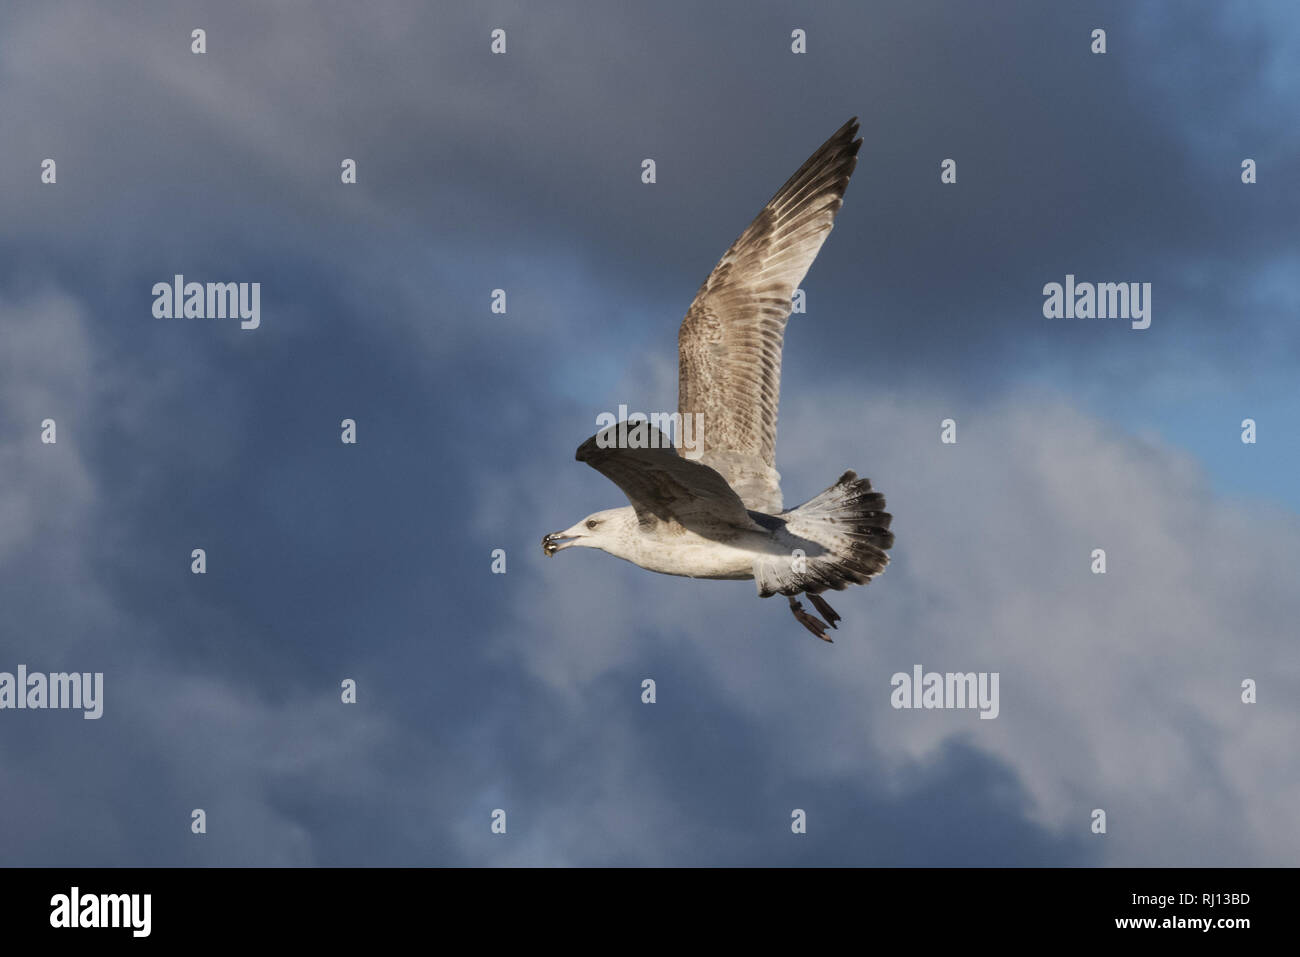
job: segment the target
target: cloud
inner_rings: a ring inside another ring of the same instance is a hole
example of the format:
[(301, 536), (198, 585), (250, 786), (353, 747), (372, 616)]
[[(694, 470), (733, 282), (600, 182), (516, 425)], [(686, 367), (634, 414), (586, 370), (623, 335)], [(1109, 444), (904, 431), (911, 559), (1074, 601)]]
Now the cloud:
[[(0, 220), (0, 600), (5, 661), (107, 671), (107, 713), (99, 723), (27, 713), (4, 740), (0, 857), (31, 863), (1203, 863), (1295, 860), (1294, 670), (1286, 651), (1296, 603), (1281, 574), (1296, 561), (1295, 513), (1234, 501), (1209, 487), (1206, 466), (1285, 475), (1274, 440), (1294, 403), (1294, 178), (1296, 130), (1276, 118), (1294, 88), (1292, 8), (1257, 5), (1228, 22), (1120, 3), (1073, 13), (1026, 2), (977, 12), (944, 4), (802, 11), (813, 53), (789, 56), (787, 8), (743, 3), (604, 11), (577, 4), (441, 8), (387, 1), (376, 11), (233, 3), (107, 11), (94, 4), (10, 5), (0, 15), (0, 119), (6, 215)], [(621, 497), (571, 456), (602, 410), (672, 408), (676, 326), (700, 280), (779, 182), (851, 112), (869, 136), (843, 215), (807, 283), (810, 312), (791, 321), (780, 457), (789, 502), (809, 498), (849, 466), (877, 480), (899, 520), (895, 563), (881, 581), (835, 601), (847, 622), (834, 648), (821, 648), (749, 584), (675, 581), (587, 552), (542, 559), (539, 537)], [(1147, 334), (1042, 321), (1038, 289), (1065, 274), (1156, 282), (1156, 322)], [(263, 282), (266, 322), (255, 334), (151, 319), (149, 287), (175, 274)], [(1003, 672), (1001, 717), (892, 711), (888, 676), (914, 664)], [(1249, 413), (1269, 438), (1245, 460), (1230, 428)], [(207, 804), (215, 841), (189, 835), (188, 809)], [(340, 453), (336, 428), (344, 414), (360, 421), (361, 444)], [(487, 30), (501, 22), (511, 31), (508, 57), (487, 54)], [(1085, 52), (1095, 17), (1106, 18), (1112, 53)], [(936, 160), (957, 156), (960, 188), (940, 191)], [(210, 549), (210, 575), (196, 583), (186, 557), (197, 543)], [(1241, 155), (1262, 160), (1258, 188), (1234, 180)], [(1106, 839), (1086, 833), (1088, 810), (1112, 812)], [(789, 812), (810, 810), (808, 839), (791, 842)], [(959, 419), (959, 446), (938, 445), (938, 419)], [(361, 681), (355, 709), (336, 703), (342, 676)], [(1259, 705), (1237, 702), (1243, 676), (1262, 680)], [(1108, 576), (1086, 572), (1092, 547), (1108, 549)], [(1188, 409), (1233, 410), (1226, 432)], [(509, 574), (487, 573), (492, 547), (508, 548)], [(359, 160), (357, 186), (337, 182), (341, 157)], [(57, 447), (36, 441), (45, 416), (60, 421)], [(509, 837), (490, 835), (488, 813), (509, 810)], [(209, 30), (209, 54), (188, 53), (193, 26)], [(58, 186), (38, 182), (43, 157), (59, 159)], [(638, 179), (643, 156), (660, 161), (655, 188)], [(509, 291), (508, 317), (486, 310), (496, 287)], [(639, 703), (645, 676), (660, 681), (659, 704)], [(1155, 433), (1145, 404), (1173, 409)]]
[[(923, 395), (864, 397), (858, 388), (800, 392), (787, 401), (779, 458), (789, 501), (810, 498), (846, 466), (856, 466), (886, 493), (899, 539), (890, 569), (868, 588), (830, 597), (845, 619), (833, 648), (810, 642), (778, 602), (760, 602), (746, 587), (660, 578), (592, 553), (531, 561), (515, 603), (515, 623), (494, 640), (589, 721), (602, 722), (600, 686), (646, 673), (672, 655), (726, 721), (727, 734), (752, 735), (767, 751), (760, 784), (774, 790), (782, 780), (852, 781), (831, 826), (843, 830), (854, 807), (890, 795), (905, 803), (910, 769), (960, 745), (1007, 769), (1027, 800), (1017, 813), (1059, 840), (1094, 840), (1090, 849), (1108, 864), (1281, 864), (1300, 852), (1300, 830), (1284, 809), (1300, 797), (1300, 764), (1287, 744), (1300, 729), (1292, 703), (1300, 689), (1286, 626), (1300, 611), (1288, 578), (1300, 555), (1300, 522), (1291, 513), (1233, 504), (1211, 493), (1197, 464), (1175, 448), (1127, 435), (1075, 409), (1059, 395), (1028, 394), (963, 411), (955, 447), (939, 443), (939, 423), (951, 411)], [(1001, 717), (982, 722), (971, 712), (898, 712), (889, 707), (890, 676), (917, 663), (938, 671), (998, 671), (1001, 675)], [(592, 749), (583, 780), (631, 782), (619, 758)], [(1249, 676), (1266, 688), (1258, 705), (1242, 704), (1239, 683)], [(1089, 813), (1099, 806), (1109, 814), (1109, 834), (1092, 839)], [(1091, 550), (1107, 552), (1107, 574), (1090, 573)], [(949, 863), (971, 862), (968, 847), (954, 847)], [(681, 692), (662, 680), (659, 695), (672, 702)], [(587, 489), (603, 489), (598, 477), (572, 477)], [(642, 801), (656, 785), (637, 781)]]
[[(1276, 119), (1296, 81), (1288, 65), (1300, 28), (1286, 5), (1260, 5), (1227, 18), (1211, 4), (1172, 18), (1161, 4), (1108, 4), (1082, 15), (1026, 3), (980, 12), (950, 5), (802, 12), (815, 52), (801, 58), (787, 53), (788, 15), (780, 5), (663, 6), (636, 11), (502, 4), (489, 11), (388, 1), (383, 18), (344, 9), (322, 18), (303, 5), (196, 5), (160, 15), (77, 6), (15, 8), (3, 32), (6, 91), (0, 121), (34, 152), (67, 160), (57, 192), (37, 182), (33, 157), (16, 155), (1, 172), (17, 184), (0, 236), (12, 247), (14, 271), (55, 270), (62, 284), (117, 281), (101, 238), (114, 237), (151, 281), (178, 268), (259, 271), (273, 260), (281, 283), (304, 271), (314, 283), (343, 272), (342, 293), (361, 311), (376, 297), (398, 297), (390, 313), (427, 330), (430, 297), (479, 308), (490, 288), (532, 285), (537, 274), (563, 278), (584, 267), (643, 300), (679, 313), (711, 265), (786, 175), (850, 113), (862, 114), (867, 143), (838, 228), (808, 282), (817, 321), (854, 346), (816, 359), (842, 374), (866, 347), (889, 383), (918, 374), (916, 354), (928, 356), (921, 373), (980, 392), (1000, 386), (1008, 360), (1091, 382), (1101, 355), (1118, 379), (1234, 360), (1276, 374), (1277, 344), (1225, 331), (1224, 313), (1256, 315), (1254, 287), (1294, 257), (1296, 208), (1294, 130)], [(1070, 272), (1156, 284), (1158, 349), (1073, 330), (1066, 351), (1039, 316), (1041, 286)], [(1293, 359), (1297, 340), (1270, 317), (1294, 313), (1295, 292), (1287, 291), (1261, 321)], [(1253, 192), (1236, 181), (1240, 158), (1255, 153), (1267, 166)], [(509, 22), (511, 51), (500, 58), (486, 52), (489, 22)], [(593, 308), (622, 335), (643, 342), (650, 326)], [(1092, 56), (1087, 37), (1099, 16), (1111, 32), (1111, 53)], [(938, 186), (937, 162), (950, 155), (960, 162), (959, 187)], [(209, 54), (190, 54), (188, 32), (200, 19), (210, 32)], [(343, 155), (361, 163), (359, 184), (344, 189), (336, 178)], [(659, 160), (660, 182), (650, 189), (637, 176), (645, 155)], [(461, 322), (423, 345), (460, 344)], [(45, 255), (48, 244), (81, 254), (75, 262)], [(576, 297), (559, 288), (548, 293), (571, 311)]]
[[(0, 489), (0, 562), (7, 562), (34, 549), (43, 535), (74, 532), (77, 518), (93, 504), (95, 491), (76, 439), (86, 434), (91, 360), (90, 342), (83, 329), (84, 315), (74, 300), (62, 295), (48, 294), (36, 300), (17, 302), (0, 299), (0, 329), (4, 329), (5, 349), (0, 354), (0, 472), (8, 478)], [(42, 444), (43, 421), (53, 418), (60, 443)]]
[[(180, 551), (163, 564), (180, 572), (152, 580), (150, 604), (138, 606), (108, 565), (146, 563), (158, 543), (122, 534), (118, 482), (111, 436), (137, 448), (154, 426), (153, 415), (121, 420), (104, 403), (120, 385), (116, 374), (98, 372), (87, 310), (66, 292), (48, 291), (34, 297), (0, 302), (0, 469), (6, 477), (0, 495), (0, 598), (6, 613), (0, 631), (1, 670), (104, 672), (103, 716), (88, 722), (76, 711), (4, 711), (0, 767), (6, 808), (0, 842), (7, 862), (48, 865), (219, 864), (308, 864), (333, 862), (340, 846), (349, 846), (352, 862), (372, 860), (375, 850), (346, 835), (323, 844), (310, 822), (315, 806), (390, 803), (385, 790), (395, 755), (414, 744), (383, 710), (341, 705), (336, 683), (315, 686), (290, 672), (263, 674), (257, 660), (231, 653), (249, 640), (239, 616), (206, 608), (173, 584), (188, 568), (187, 552)], [(414, 833), (397, 823), (380, 852), (390, 861)], [(412, 795), (431, 788), (424, 762), (401, 774)], [(137, 384), (127, 409), (149, 408), (154, 386)], [(191, 809), (208, 812), (208, 836), (190, 834)], [(56, 420), (58, 443), (41, 443), (41, 421)], [(398, 799), (417, 832), (424, 809)], [(100, 547), (105, 540), (124, 544), (116, 555)], [(216, 645), (227, 650), (219, 659), (206, 653)], [(167, 616), (176, 607), (185, 609), (176, 621)], [(161, 376), (164, 391), (175, 383)]]

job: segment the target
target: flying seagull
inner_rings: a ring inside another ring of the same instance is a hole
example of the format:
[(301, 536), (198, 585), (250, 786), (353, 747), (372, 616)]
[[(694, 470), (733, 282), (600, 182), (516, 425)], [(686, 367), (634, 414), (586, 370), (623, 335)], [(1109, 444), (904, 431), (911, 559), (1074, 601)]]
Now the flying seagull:
[[(786, 595), (795, 618), (817, 637), (830, 642), (826, 632), (841, 619), (820, 593), (866, 583), (885, 569), (894, 540), (883, 495), (848, 470), (828, 489), (797, 508), (784, 510), (774, 454), (783, 337), (794, 294), (830, 231), (861, 147), (856, 117), (833, 134), (780, 189), (725, 254), (698, 291), (679, 330), (679, 449), (647, 422), (621, 422), (594, 435), (578, 448), (576, 456), (619, 485), (631, 506), (595, 512), (568, 529), (546, 535), (541, 544), (547, 557), (572, 546), (597, 548), (654, 572), (696, 578), (756, 581), (759, 596)], [(680, 429), (689, 421), (703, 425), (690, 452), (680, 441)], [(805, 593), (825, 621), (805, 611), (795, 596)]]

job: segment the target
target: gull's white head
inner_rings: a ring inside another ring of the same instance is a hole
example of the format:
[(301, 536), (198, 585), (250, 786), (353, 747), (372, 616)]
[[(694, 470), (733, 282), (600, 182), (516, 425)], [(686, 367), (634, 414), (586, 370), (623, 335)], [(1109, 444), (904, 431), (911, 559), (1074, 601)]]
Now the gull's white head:
[(626, 548), (636, 523), (634, 510), (629, 506), (594, 513), (567, 529), (549, 534), (541, 541), (545, 555), (550, 556), (561, 550), (574, 546), (596, 548), (621, 557)]

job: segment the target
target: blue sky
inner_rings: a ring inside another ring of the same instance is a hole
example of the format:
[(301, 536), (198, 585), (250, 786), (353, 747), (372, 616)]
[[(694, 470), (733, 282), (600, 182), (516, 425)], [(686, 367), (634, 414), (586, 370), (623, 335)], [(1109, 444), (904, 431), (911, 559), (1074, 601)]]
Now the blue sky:
[[(1300, 14), (1288, 3), (948, 4), (424, 4), (384, 1), (361, 8), (338, 4), (9, 4), (0, 17), (0, 556), (0, 669), (104, 671), (105, 716), (0, 711), (0, 861), (12, 864), (889, 864), (1295, 864), (1299, 850), (1294, 572), (1300, 549), (1297, 439)], [(811, 498), (848, 467), (870, 476), (889, 501), (899, 539), (886, 575), (834, 603), (845, 619), (833, 647), (814, 641), (751, 584), (671, 580), (591, 552), (542, 558), (539, 538), (623, 497), (572, 456), (604, 410), (674, 408), (676, 325), (717, 258), (788, 175), (851, 114), (861, 117), (864, 147), (836, 227), (804, 284), (809, 306), (787, 329), (778, 460), (788, 505)], [(914, 665), (1002, 674), (1001, 716), (892, 710), (889, 676)], [(262, 326), (152, 318), (150, 287), (174, 276), (262, 283)], [(1042, 318), (1042, 286), (1065, 278), (1153, 283), (1152, 328)], [(191, 548), (208, 550), (208, 574), (189, 574)], [(1087, 571), (1094, 547), (1108, 549), (1107, 576)], [(945, 417), (960, 423), (956, 447), (937, 441)], [(507, 55), (487, 52), (492, 28), (507, 29)], [(338, 442), (342, 418), (358, 421), (358, 445)], [(1245, 677), (1261, 681), (1259, 704), (1240, 703)], [(488, 311), (493, 288), (508, 290), (508, 315)], [(43, 418), (58, 420), (57, 446), (38, 441)], [(358, 183), (338, 182), (343, 157), (358, 160)], [(1258, 160), (1259, 183), (1240, 183), (1242, 158)], [(808, 811), (808, 834), (790, 834), (791, 809)], [(58, 184), (39, 182), (43, 158), (58, 160)], [(191, 809), (207, 810), (208, 834), (190, 833)], [(1258, 420), (1259, 443), (1240, 443), (1244, 417)], [(507, 809), (507, 835), (489, 832), (492, 809)], [(958, 160), (958, 183), (938, 182), (944, 158)], [(808, 54), (789, 52), (794, 27), (808, 31)], [(357, 704), (338, 701), (343, 678), (358, 681)], [(1093, 28), (1107, 29), (1108, 53), (1089, 52)], [(207, 29), (208, 53), (189, 52), (194, 27)], [(492, 549), (506, 549), (508, 573), (490, 574)], [(643, 678), (657, 680), (658, 703), (641, 704)], [(1088, 829), (1096, 807), (1111, 821), (1104, 837)], [(643, 158), (656, 159), (658, 182), (639, 181)]]

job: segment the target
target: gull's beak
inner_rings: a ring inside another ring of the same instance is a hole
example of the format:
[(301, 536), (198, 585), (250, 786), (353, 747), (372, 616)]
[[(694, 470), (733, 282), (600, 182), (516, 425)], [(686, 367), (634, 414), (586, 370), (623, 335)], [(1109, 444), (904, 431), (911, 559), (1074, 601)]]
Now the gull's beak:
[(567, 535), (564, 531), (550, 533), (542, 539), (542, 546), (545, 556), (550, 557), (560, 550), (571, 546), (577, 538), (582, 537), (577, 535)]

